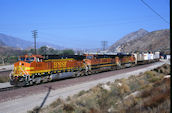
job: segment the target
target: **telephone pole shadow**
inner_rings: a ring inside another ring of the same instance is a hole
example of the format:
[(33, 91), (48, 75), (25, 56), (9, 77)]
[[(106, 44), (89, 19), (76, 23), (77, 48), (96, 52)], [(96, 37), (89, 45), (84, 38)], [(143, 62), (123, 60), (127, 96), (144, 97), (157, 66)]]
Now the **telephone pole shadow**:
[(50, 86), (44, 86), (48, 88), (48, 91), (41, 104), (40, 107), (39, 106), (36, 110), (36, 113), (39, 113), (40, 109), (42, 108), (46, 101), (51, 91), (52, 87)]

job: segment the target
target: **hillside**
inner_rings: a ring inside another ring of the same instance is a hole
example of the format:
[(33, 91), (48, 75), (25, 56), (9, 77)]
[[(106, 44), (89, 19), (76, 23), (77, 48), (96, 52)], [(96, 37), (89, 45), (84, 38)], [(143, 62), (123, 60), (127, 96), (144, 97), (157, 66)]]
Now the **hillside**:
[(126, 79), (124, 78), (115, 80), (114, 82), (109, 82), (104, 84), (100, 84), (86, 91), (85, 90), (81, 91), (73, 96), (69, 96), (68, 98), (64, 100), (61, 98), (59, 98), (49, 105), (41, 109), (38, 108), (40, 107), (35, 107), (32, 111), (28, 111), (28, 113), (37, 113), (38, 111), (41, 113), (141, 113), (139, 112), (146, 113), (166, 113), (170, 112), (170, 66), (169, 64), (165, 64), (151, 71), (147, 71), (136, 76), (134, 75)]
[[(127, 42), (126, 42), (122, 44), (119, 44), (121, 45), (117, 48), (121, 51), (119, 52), (125, 52), (142, 51), (157, 51), (166, 50), (170, 48), (170, 31), (167, 29), (163, 30), (154, 31), (147, 33), (141, 37), (140, 38), (136, 38)], [(113, 46), (113, 44), (109, 49), (110, 51), (115, 50), (116, 50)]]
[(10, 36), (0, 33), (0, 41), (4, 43), (6, 45), (10, 47), (19, 48), (24, 49), (28, 47), (32, 46), (32, 42), (27, 41), (11, 36)]
[(119, 49), (121, 45), (134, 40), (135, 39), (139, 39), (148, 33), (149, 32), (143, 29), (138, 29), (140, 30), (130, 33), (123, 37), (112, 45), (109, 49), (109, 51), (118, 51), (118, 49)]
[[(33, 42), (24, 40), (22, 39), (7, 35), (0, 33), (0, 46), (5, 45), (9, 47), (16, 48), (25, 49), (33, 47)], [(40, 48), (42, 46), (46, 46), (44, 45), (57, 49), (63, 49), (63, 48), (57, 45), (51, 44), (52, 43), (42, 42), (37, 42), (37, 47)]]
[(5, 45), (1, 40), (0, 42), (0, 46), (5, 46)]

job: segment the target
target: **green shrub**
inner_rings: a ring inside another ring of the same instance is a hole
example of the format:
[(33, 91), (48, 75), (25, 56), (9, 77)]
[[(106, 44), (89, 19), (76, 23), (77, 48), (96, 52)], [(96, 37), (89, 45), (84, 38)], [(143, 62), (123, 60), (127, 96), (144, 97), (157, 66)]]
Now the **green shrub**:
[(77, 95), (77, 96), (81, 96), (87, 92), (84, 90), (80, 91)]
[(149, 82), (155, 82), (161, 79), (158, 77), (153, 77), (149, 79)]
[(9, 82), (9, 77), (7, 76), (0, 76), (0, 83)]
[(93, 108), (97, 108), (98, 107), (96, 101), (96, 97), (94, 96), (86, 96), (84, 97), (83, 97), (80, 99), (76, 101), (76, 105), (78, 105), (80, 107), (86, 107), (88, 109)]
[(29, 113), (38, 113), (39, 107), (40, 106), (37, 106), (33, 108), (33, 110), (26, 112)]
[(67, 112), (68, 113), (72, 113), (75, 109), (75, 105), (70, 103), (71, 104), (64, 104), (63, 106), (63, 110)]
[(129, 83), (130, 91), (133, 92), (140, 88), (139, 82), (137, 81), (130, 81)]
[(151, 78), (156, 75), (156, 72), (154, 71), (146, 71), (145, 73), (147, 78)]
[(66, 100), (69, 101), (71, 101), (71, 97), (69, 95)]
[(53, 108), (65, 102), (61, 99), (59, 97), (57, 100), (50, 104), (50, 107), (54, 107)]

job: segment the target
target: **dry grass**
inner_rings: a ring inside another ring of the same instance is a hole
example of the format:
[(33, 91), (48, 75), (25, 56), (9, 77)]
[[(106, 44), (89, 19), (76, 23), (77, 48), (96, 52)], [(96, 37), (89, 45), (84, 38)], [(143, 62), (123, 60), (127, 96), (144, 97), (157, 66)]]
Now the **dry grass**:
[(170, 66), (168, 65), (163, 65), (163, 66), (153, 70), (142, 73), (138, 76), (132, 76), (127, 79), (119, 79), (112, 83), (107, 83), (108, 86), (110, 86), (110, 90), (107, 90), (103, 88), (103, 84), (100, 84), (93, 88), (87, 91), (81, 91), (77, 94), (73, 96), (69, 97), (68, 97), (66, 101), (59, 99), (58, 99), (46, 108), (45, 108), (40, 112), (43, 113), (132, 113), (136, 112), (136, 113), (140, 112), (147, 113), (162, 113), (169, 112), (170, 110), (170, 79), (168, 78), (164, 78), (165, 74), (169, 74)]
[(81, 96), (87, 92), (84, 90), (80, 91), (77, 95), (77, 96)]
[[(169, 108), (169, 107), (165, 110), (162, 106), (164, 103), (164, 102), (166, 103), (169, 99), (170, 101), (170, 79), (163, 79), (165, 80), (161, 80), (153, 85), (157, 87), (152, 87), (151, 89), (147, 89), (143, 90), (139, 98), (140, 98), (140, 102), (139, 100), (134, 106), (134, 104), (129, 106), (126, 106), (129, 108), (124, 111), (128, 113), (139, 112), (140, 110), (148, 113), (153, 111), (157, 111), (160, 113), (162, 112), (158, 111), (159, 107), (161, 106), (161, 110), (162, 108), (163, 110), (164, 111), (168, 112)], [(156, 84), (160, 84), (159, 83), (161, 84), (157, 86)], [(168, 106), (170, 106), (171, 105), (166, 105)], [(165, 105), (164, 107), (166, 107)]]
[(162, 73), (168, 75), (170, 74), (170, 65), (166, 64), (162, 65), (162, 66), (155, 69), (154, 70), (159, 73)]
[(71, 112), (75, 111), (75, 107), (74, 104), (64, 104), (63, 106), (63, 110), (67, 113), (73, 113)]
[(64, 103), (64, 101), (62, 99), (58, 98), (57, 100), (50, 104), (50, 107), (54, 107), (53, 108), (59, 105)]

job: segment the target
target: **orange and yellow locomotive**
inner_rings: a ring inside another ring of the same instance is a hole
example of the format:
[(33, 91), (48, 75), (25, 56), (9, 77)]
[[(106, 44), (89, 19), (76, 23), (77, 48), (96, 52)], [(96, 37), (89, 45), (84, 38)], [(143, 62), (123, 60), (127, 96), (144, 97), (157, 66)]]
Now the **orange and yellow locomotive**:
[(11, 74), (10, 75), (10, 83), (11, 85), (20, 86), (24, 86), (29, 85), (38, 84), (42, 82), (48, 82), (54, 80), (70, 77), (76, 77), (85, 75), (89, 75), (95, 73), (96, 73), (107, 70), (114, 70), (120, 68), (125, 67), (125, 65), (134, 65), (135, 61), (135, 59), (133, 55), (100, 55), (87, 54), (83, 55), (66, 55), (68, 56), (60, 55), (28, 55), (20, 56), (19, 61), (14, 64), (14, 68)]

